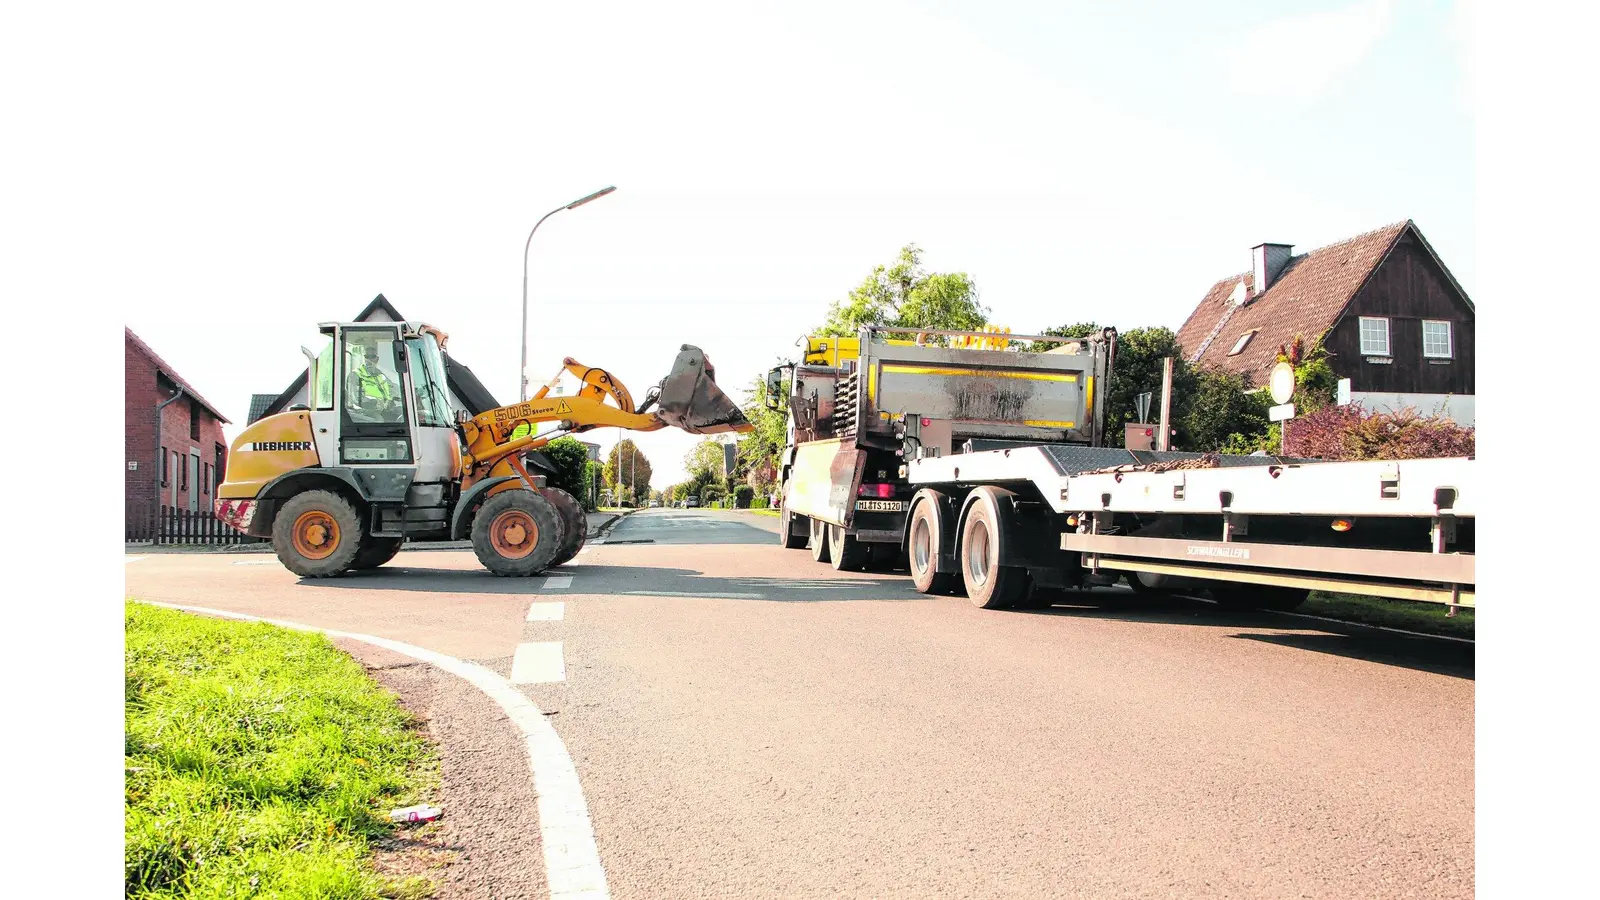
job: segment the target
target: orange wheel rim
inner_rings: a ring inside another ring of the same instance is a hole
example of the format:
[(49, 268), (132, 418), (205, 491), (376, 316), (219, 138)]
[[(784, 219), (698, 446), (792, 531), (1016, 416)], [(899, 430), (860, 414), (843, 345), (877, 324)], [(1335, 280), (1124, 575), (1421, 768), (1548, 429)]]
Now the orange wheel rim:
[(539, 528), (532, 516), (525, 511), (517, 509), (511, 509), (498, 514), (491, 523), (489, 531), (492, 545), (499, 556), (510, 559), (519, 559), (531, 554), (539, 541)]
[(335, 519), (325, 511), (313, 510), (301, 514), (295, 521), (292, 531), (292, 540), (295, 550), (304, 557), (318, 560), (327, 558), (338, 549), (340, 542), (340, 529)]

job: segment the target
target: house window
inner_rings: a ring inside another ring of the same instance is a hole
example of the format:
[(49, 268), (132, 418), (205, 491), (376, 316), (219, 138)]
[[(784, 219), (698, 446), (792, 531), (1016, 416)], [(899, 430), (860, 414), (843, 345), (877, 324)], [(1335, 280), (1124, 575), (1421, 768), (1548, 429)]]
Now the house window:
[[(179, 470), (179, 479), (180, 477), (179, 489), (186, 491), (189, 489), (188, 466), (183, 464), (183, 460), (179, 457), (175, 462)], [(176, 458), (179, 455), (174, 452)]]
[(1365, 356), (1390, 356), (1389, 327), (1389, 319), (1380, 317), (1359, 317), (1360, 339), (1360, 353)]
[(202, 477), (200, 485), (200, 491), (202, 495), (209, 496), (210, 492), (211, 476), (211, 468), (209, 463), (202, 463)]
[(190, 437), (192, 441), (200, 441), (201, 417), (201, 409), (198, 403), (191, 401), (190, 408)]
[(166, 487), (170, 482), (170, 462), (171, 456), (168, 452), (165, 447), (161, 447), (161, 463), (160, 484)]
[(1430, 358), (1447, 359), (1452, 358), (1453, 354), (1451, 323), (1447, 321), (1424, 320), (1422, 324), (1423, 338), (1423, 352), (1425, 357)]
[(1249, 344), (1254, 335), (1257, 333), (1255, 329), (1242, 334), (1229, 352), (1227, 356), (1235, 356), (1241, 353)]

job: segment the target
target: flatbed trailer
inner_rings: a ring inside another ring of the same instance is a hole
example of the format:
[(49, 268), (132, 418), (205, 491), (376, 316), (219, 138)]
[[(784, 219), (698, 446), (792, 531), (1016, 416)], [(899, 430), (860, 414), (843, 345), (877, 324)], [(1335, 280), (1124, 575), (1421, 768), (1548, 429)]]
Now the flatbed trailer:
[(1293, 609), (1314, 589), (1441, 603), (1453, 608), (1475, 606), (1475, 514), (1471, 458), (1338, 462), (1035, 445), (907, 460), (903, 477), (917, 489), (909, 506), (905, 531), (908, 564), (918, 589), (928, 594), (962, 588), (976, 606), (992, 609), (1048, 603), (1056, 590), (1122, 577), (1136, 590), (1206, 589), (1223, 607)]

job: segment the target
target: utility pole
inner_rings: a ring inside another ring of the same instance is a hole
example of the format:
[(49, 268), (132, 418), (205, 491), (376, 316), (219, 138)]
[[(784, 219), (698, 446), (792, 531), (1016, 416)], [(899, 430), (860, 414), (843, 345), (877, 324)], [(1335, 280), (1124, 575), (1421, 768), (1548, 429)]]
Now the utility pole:
[(1173, 358), (1169, 356), (1163, 359), (1163, 370), (1159, 428), (1157, 449), (1164, 452), (1170, 450), (1170, 413), (1173, 371)]

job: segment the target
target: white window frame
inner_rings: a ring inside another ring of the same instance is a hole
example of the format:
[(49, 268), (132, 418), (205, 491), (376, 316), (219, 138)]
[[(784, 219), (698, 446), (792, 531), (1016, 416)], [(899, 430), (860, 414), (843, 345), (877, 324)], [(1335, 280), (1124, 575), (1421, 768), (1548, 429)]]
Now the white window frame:
[[(1422, 332), (1423, 354), (1425, 358), (1434, 359), (1453, 359), (1454, 344), (1453, 339), (1453, 326), (1450, 320), (1422, 320)], [(1428, 351), (1428, 329), (1430, 325), (1444, 326), (1445, 350), (1442, 354)]]
[[(1373, 317), (1361, 316), (1358, 321), (1358, 339), (1362, 356), (1391, 357), (1391, 350), (1392, 338), (1389, 318), (1383, 317)], [(1369, 344), (1366, 326), (1368, 322), (1381, 323), (1383, 328), (1383, 346), (1381, 350), (1371, 349)]]
[(1259, 330), (1254, 329), (1244, 333), (1236, 342), (1232, 349), (1228, 352), (1228, 356), (1236, 356), (1243, 352), (1253, 339)]

